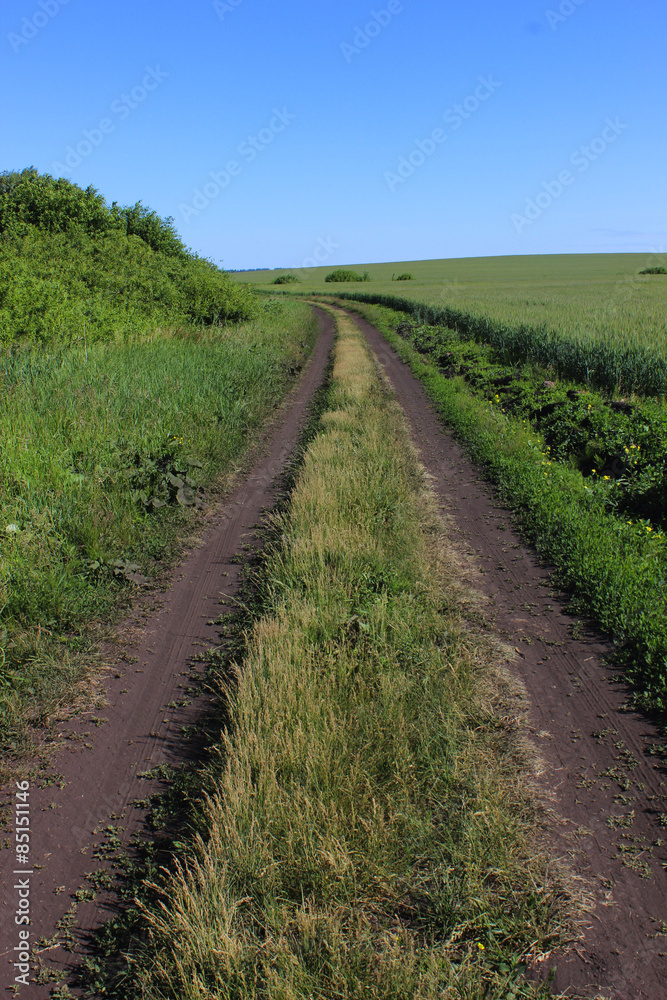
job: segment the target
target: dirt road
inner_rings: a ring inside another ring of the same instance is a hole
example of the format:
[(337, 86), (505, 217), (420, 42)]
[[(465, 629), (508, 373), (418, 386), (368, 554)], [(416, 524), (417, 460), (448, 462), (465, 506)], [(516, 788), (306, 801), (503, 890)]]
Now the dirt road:
[[(321, 385), (333, 343), (334, 325), (330, 315), (316, 309), (321, 333), (304, 374), (280, 409), (252, 471), (213, 516), (200, 546), (193, 549), (179, 566), (172, 586), (135, 619), (120, 629), (122, 658), (115, 664), (105, 681), (107, 706), (63, 727), (64, 745), (53, 760), (46, 787), (31, 786), (28, 800), (30, 820), (30, 865), (18, 866), (13, 850), (3, 849), (0, 859), (2, 906), (0, 921), (0, 987), (9, 988), (21, 970), (14, 967), (22, 943), (18, 933), (26, 926), (14, 923), (17, 909), (29, 905), (31, 944), (43, 937), (41, 957), (47, 967), (64, 973), (86, 953), (88, 934), (115, 913), (113, 894), (77, 905), (76, 895), (92, 888), (85, 875), (104, 868), (103, 861), (95, 856), (102, 844), (129, 843), (131, 836), (142, 833), (146, 810), (135, 805), (159, 788), (159, 767), (180, 764), (192, 755), (192, 740), (183, 735), (183, 727), (198, 725), (207, 708), (207, 697), (197, 697), (187, 705), (178, 705), (188, 684), (190, 658), (218, 644), (219, 629), (212, 622), (222, 614), (221, 593), (233, 598), (239, 583), (240, 565), (233, 560), (244, 545), (251, 545), (264, 511), (274, 506), (284, 468), (304, 429), (312, 396)], [(56, 926), (72, 907), (73, 953), (62, 948), (63, 933)], [(20, 997), (37, 1000), (48, 997), (51, 984), (20, 986)]]
[(576, 873), (587, 879), (597, 902), (580, 947), (558, 960), (554, 989), (573, 996), (602, 997), (611, 1000), (664, 1000), (667, 996), (667, 831), (661, 824), (667, 815), (667, 771), (650, 752), (659, 741), (656, 727), (640, 715), (622, 710), (627, 693), (623, 685), (613, 682), (614, 671), (604, 662), (612, 647), (601, 637), (581, 628), (565, 611), (566, 597), (553, 591), (548, 572), (513, 528), (508, 511), (494, 499), (494, 493), (438, 418), (422, 386), (378, 332), (366, 321), (353, 315), (384, 368), (410, 423), (415, 443), (447, 512), (454, 517), (459, 542), (477, 567), (473, 584), (491, 599), (495, 629), (517, 650), (516, 672), (528, 692), (534, 737), (546, 766), (543, 776), (545, 791), (554, 792), (556, 809), (562, 818), (555, 845)]
[[(597, 904), (579, 949), (558, 960), (555, 987), (572, 995), (617, 1000), (663, 1000), (667, 995), (667, 931), (665, 852), (660, 818), (666, 811), (667, 776), (648, 751), (657, 740), (656, 730), (640, 716), (622, 711), (625, 693), (604, 661), (611, 649), (601, 637), (574, 629), (562, 596), (552, 593), (548, 574), (512, 527), (508, 514), (436, 416), (421, 385), (371, 325), (355, 317), (383, 365), (411, 424), (415, 442), (444, 506), (455, 522), (458, 541), (476, 566), (474, 584), (490, 597), (495, 627), (518, 651), (516, 670), (527, 690), (535, 739), (545, 763), (543, 781), (564, 821), (555, 834), (556, 848), (591, 885)], [(308, 369), (276, 420), (261, 458), (233, 496), (214, 515), (201, 545), (185, 558), (170, 589), (127, 625), (122, 659), (106, 678), (107, 705), (96, 720), (91, 714), (67, 726), (68, 737), (53, 763), (50, 786), (30, 788), (31, 867), (19, 871), (13, 851), (0, 854), (3, 909), (0, 924), (0, 984), (8, 988), (14, 981), (16, 949), (20, 944), (14, 912), (21, 905), (19, 883), (28, 881), (32, 939), (54, 939), (57, 923), (73, 905), (74, 953), (63, 950), (57, 938), (43, 943), (45, 965), (64, 972), (85, 953), (87, 936), (115, 911), (113, 895), (77, 905), (76, 894), (90, 885), (85, 875), (104, 866), (93, 854), (100, 844), (142, 833), (146, 810), (135, 806), (160, 784), (138, 776), (187, 759), (193, 748), (181, 728), (196, 725), (208, 708), (205, 696), (180, 706), (188, 679), (190, 657), (218, 643), (218, 630), (211, 622), (221, 614), (221, 592), (232, 597), (238, 585), (239, 567), (232, 558), (255, 537), (252, 529), (275, 500), (281, 473), (305, 423), (309, 401), (321, 381), (333, 340), (333, 322), (319, 311), (322, 333)], [(28, 1000), (42, 1000), (49, 995), (49, 985), (30, 985), (18, 994)]]

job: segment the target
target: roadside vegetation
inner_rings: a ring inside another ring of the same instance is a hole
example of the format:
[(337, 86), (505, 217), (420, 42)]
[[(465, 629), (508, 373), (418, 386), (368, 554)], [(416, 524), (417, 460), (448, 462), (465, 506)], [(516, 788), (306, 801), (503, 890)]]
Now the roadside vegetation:
[(341, 317), (332, 380), (317, 428), (304, 457), (288, 506), (274, 519), (270, 544), (256, 582), (259, 616), (247, 626), (238, 660), (219, 664), (229, 715), (197, 835), (170, 870), (151, 886), (134, 935), (145, 942), (122, 977), (122, 995), (151, 1000), (279, 1000), (329, 1000), (333, 997), (419, 1000), (550, 996), (549, 989), (524, 980), (526, 965), (555, 946), (565, 925), (562, 889), (541, 853), (535, 836), (540, 820), (530, 795), (531, 767), (522, 747), (516, 704), (500, 671), (504, 655), (471, 625), (424, 473), (415, 458), (400, 408), (389, 393), (353, 323)]
[[(299, 301), (259, 304), (210, 265), (189, 258), (167, 226), (144, 209), (127, 210), (123, 229), (106, 230), (115, 213), (96, 194), (28, 172), (0, 179), (1, 254), (16, 265), (15, 273), (2, 272), (1, 340), (0, 388), (0, 751), (5, 758), (22, 754), (30, 745), (31, 727), (42, 726), (76, 698), (91, 661), (90, 632), (128, 602), (138, 586), (156, 580), (173, 559), (209, 491), (223, 486), (303, 363), (315, 339), (316, 324), (311, 310)], [(167, 293), (156, 312), (135, 294), (135, 285), (122, 290), (123, 274), (99, 248), (101, 241), (115, 247), (129, 268), (135, 258), (146, 262), (145, 287), (165, 288), (190, 306), (166, 310)], [(50, 285), (63, 300), (62, 327), (56, 326), (52, 309), (31, 309)], [(81, 270), (86, 260), (94, 261), (98, 293), (92, 290)], [(71, 269), (77, 283), (69, 286), (52, 277), (56, 268)], [(78, 308), (89, 318), (85, 329), (69, 325)], [(203, 314), (208, 294), (221, 312)], [(176, 260), (176, 278), (168, 278), (167, 258)], [(255, 317), (229, 326), (232, 318), (247, 312)], [(23, 304), (18, 312), (9, 308), (7, 294)], [(187, 294), (181, 280), (194, 282)], [(169, 325), (154, 327), (160, 316)], [(22, 287), (19, 273), (31, 281)]]
[(554, 378), (554, 372), (532, 364), (506, 365), (502, 351), (462, 339), (459, 330), (406, 323), (404, 313), (375, 306), (354, 306), (379, 328), (425, 385), (440, 414), (499, 487), (502, 498), (520, 515), (525, 532), (543, 558), (556, 566), (560, 582), (572, 592), (576, 609), (596, 620), (617, 642), (618, 660), (635, 686), (635, 700), (645, 708), (667, 711), (667, 541), (665, 519), (667, 495), (667, 412), (664, 405), (646, 400), (621, 401)]
[(635, 335), (631, 334), (624, 339), (598, 336), (581, 336), (572, 331), (563, 335), (543, 324), (530, 326), (517, 314), (514, 322), (505, 323), (489, 318), (485, 311), (470, 312), (443, 305), (432, 305), (416, 300), (375, 293), (341, 293), (340, 297), (382, 306), (403, 312), (418, 323), (446, 327), (465, 339), (492, 346), (498, 358), (508, 365), (531, 361), (545, 368), (550, 368), (559, 377), (597, 388), (667, 398), (667, 354), (658, 352), (653, 345), (642, 345)]
[(138, 584), (156, 579), (170, 563), (193, 522), (193, 513), (217, 482), (219, 488), (253, 442), (256, 433), (302, 365), (316, 335), (313, 314), (303, 303), (283, 303), (246, 324), (158, 334), (129, 343), (95, 343), (87, 347), (42, 347), (7, 353), (3, 359), (0, 419), (0, 622), (3, 657), (0, 669), (0, 746), (4, 753), (24, 750), (29, 724), (43, 724), (75, 695), (76, 682), (84, 675), (89, 628), (130, 599)]

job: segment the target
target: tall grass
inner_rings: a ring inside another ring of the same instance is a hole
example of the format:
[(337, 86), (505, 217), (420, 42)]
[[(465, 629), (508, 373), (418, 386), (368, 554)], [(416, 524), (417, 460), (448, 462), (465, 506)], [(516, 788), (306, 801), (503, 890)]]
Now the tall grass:
[[(667, 353), (667, 282), (643, 273), (648, 266), (667, 263), (666, 254), (585, 254), (533, 255), (453, 259), (355, 265), (360, 270), (369, 269), (370, 284), (363, 291), (392, 296), (399, 294), (410, 301), (433, 307), (447, 307), (460, 314), (486, 318), (499, 327), (512, 328), (522, 324), (529, 328), (546, 329), (557, 336), (582, 342), (601, 342), (622, 351), (627, 346), (653, 351), (663, 356)], [(325, 283), (328, 266), (299, 270), (303, 290), (309, 293), (329, 290)], [(260, 271), (235, 275), (235, 280), (252, 283), (259, 290), (278, 272)], [(414, 280), (399, 288), (391, 279), (402, 271), (412, 272)]]
[(354, 325), (342, 319), (332, 386), (319, 432), (309, 447), (287, 512), (274, 524), (279, 543), (269, 552), (262, 578), (264, 613), (248, 634), (246, 654), (228, 695), (232, 724), (222, 736), (217, 788), (206, 804), (206, 833), (157, 890), (163, 902), (145, 913), (150, 940), (134, 971), (135, 995), (147, 1000), (330, 1000), (335, 997), (419, 1000), (547, 996), (549, 991), (525, 983), (520, 976), (528, 959), (550, 948), (558, 933), (558, 896), (534, 840), (535, 809), (526, 791), (529, 768), (516, 738), (492, 713), (495, 690), (488, 665), (499, 658), (486, 640), (468, 631), (458, 609), (454, 572), (438, 542), (439, 525), (399, 409), (381, 381)]
[(517, 310), (512, 321), (489, 317), (483, 303), (479, 303), (477, 312), (430, 304), (409, 298), (377, 293), (342, 292), (337, 297), (383, 306), (403, 312), (420, 323), (445, 326), (457, 332), (462, 339), (469, 339), (492, 346), (500, 360), (509, 364), (531, 361), (551, 370), (559, 377), (607, 390), (661, 397), (667, 396), (667, 355), (632, 334), (622, 338), (616, 335), (593, 335), (558, 331), (542, 318), (537, 322), (526, 323)]
[[(73, 680), (82, 674), (71, 651), (92, 621), (107, 615), (128, 593), (133, 577), (155, 578), (173, 554), (203, 488), (231, 473), (264, 419), (283, 394), (314, 339), (315, 323), (311, 310), (297, 301), (264, 310), (261, 318), (241, 326), (156, 332), (150, 337), (69, 347), (55, 346), (9, 348), (0, 359), (0, 641), (0, 746), (17, 750), (25, 737), (27, 720), (46, 719), (62, 701), (71, 698)], [(182, 490), (175, 489), (174, 480), (185, 482)]]

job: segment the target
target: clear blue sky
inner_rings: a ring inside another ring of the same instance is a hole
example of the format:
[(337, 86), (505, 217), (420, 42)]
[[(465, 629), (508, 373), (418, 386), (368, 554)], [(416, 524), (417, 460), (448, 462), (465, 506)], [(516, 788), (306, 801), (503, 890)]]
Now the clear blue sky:
[(328, 264), (504, 254), (667, 250), (667, 72), (667, 7), (663, 0), (539, 0), (444, 2), (440, 0), (217, 0), (113, 0), (5, 0), (0, 11), (1, 169), (35, 167), (99, 189), (107, 199), (126, 204), (140, 200), (163, 215), (172, 215), (188, 246), (228, 267), (300, 266), (316, 252)]

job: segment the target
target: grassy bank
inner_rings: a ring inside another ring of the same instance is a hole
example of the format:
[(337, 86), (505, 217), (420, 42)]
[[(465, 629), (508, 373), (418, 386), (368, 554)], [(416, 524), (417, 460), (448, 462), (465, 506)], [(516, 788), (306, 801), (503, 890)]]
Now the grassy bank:
[[(424, 384), (442, 417), (498, 486), (506, 504), (519, 513), (525, 532), (543, 558), (555, 565), (560, 582), (573, 593), (579, 612), (589, 615), (617, 640), (619, 659), (636, 688), (637, 701), (648, 709), (667, 710), (667, 611), (663, 597), (667, 589), (667, 538), (659, 528), (609, 505), (617, 488), (611, 477), (593, 476), (570, 460), (571, 440), (559, 458), (544, 441), (544, 432), (529, 423), (528, 414), (515, 417), (506, 412), (499, 393), (490, 399), (478, 394), (461, 374), (443, 373), (428, 355), (424, 356), (395, 332), (405, 318), (402, 313), (373, 306), (357, 307), (383, 333)], [(533, 425), (542, 411), (541, 404), (533, 414)], [(578, 428), (568, 420), (571, 437)], [(469, 358), (469, 382), (475, 367)], [(535, 372), (526, 372), (525, 378), (535, 380)], [(552, 392), (567, 395), (556, 386)], [(483, 358), (479, 374), (483, 382)], [(577, 406), (586, 404), (577, 396)]]
[(463, 340), (450, 328), (402, 322), (396, 331), (421, 354), (433, 361), (447, 378), (461, 377), (475, 395), (495, 405), (501, 412), (516, 417), (541, 433), (550, 461), (562, 461), (583, 474), (589, 489), (595, 489), (606, 510), (646, 524), (651, 529), (667, 527), (667, 407), (651, 400), (615, 400), (595, 390), (583, 390), (571, 382), (553, 380), (553, 373), (535, 365), (507, 366), (492, 346)]
[(42, 175), (32, 168), (19, 172), (0, 172), (0, 344), (13, 342), (81, 344), (149, 335), (158, 327), (205, 326), (250, 319), (256, 311), (255, 296), (245, 287), (230, 280), (229, 275), (185, 247), (169, 218), (163, 219), (140, 203), (126, 207), (108, 204), (92, 186), (84, 190), (65, 179)]
[[(442, 546), (441, 528), (398, 407), (388, 393), (353, 323), (342, 319), (330, 392), (318, 431), (305, 454), (288, 509), (279, 517), (261, 576), (261, 615), (247, 633), (243, 660), (228, 691), (231, 725), (222, 737), (220, 768), (205, 810), (205, 830), (159, 888), (157, 904), (143, 917), (149, 941), (133, 967), (133, 989), (125, 982), (122, 993), (151, 1000), (391, 998), (463, 1000), (547, 996), (549, 991), (523, 981), (525, 962), (551, 947), (558, 934), (558, 893), (535, 844), (536, 811), (527, 791), (531, 775), (513, 722), (500, 723), (499, 652), (463, 619), (456, 573)], [(515, 703), (502, 709), (513, 719)]]
[(215, 326), (77, 346), (50, 344), (9, 348), (1, 358), (0, 457), (0, 639), (0, 746), (6, 754), (24, 749), (30, 723), (44, 723), (75, 695), (77, 681), (84, 676), (89, 625), (104, 619), (129, 598), (137, 583), (158, 577), (171, 560), (207, 489), (233, 471), (258, 429), (285, 392), (315, 340), (316, 324), (311, 310), (300, 302), (269, 303), (257, 319), (239, 326)]

